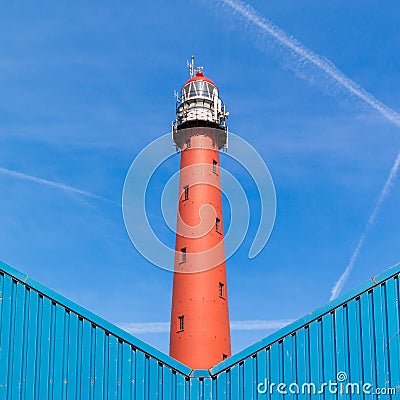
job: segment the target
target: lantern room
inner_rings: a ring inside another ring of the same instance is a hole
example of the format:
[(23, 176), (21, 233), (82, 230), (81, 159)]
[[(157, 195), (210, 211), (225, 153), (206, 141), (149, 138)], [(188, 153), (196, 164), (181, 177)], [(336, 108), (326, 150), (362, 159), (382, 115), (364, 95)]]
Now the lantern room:
[(181, 139), (178, 130), (194, 127), (207, 127), (221, 129), (225, 138), (222, 147), (227, 148), (227, 133), (226, 120), (229, 114), (225, 109), (225, 107), (219, 96), (219, 92), (215, 83), (204, 75), (202, 67), (197, 67), (195, 72), (194, 61), (193, 56), (191, 63), (188, 63), (190, 70), (190, 78), (183, 86), (179, 95), (176, 94), (177, 103), (176, 108), (176, 119), (173, 124), (173, 139), (178, 148), (180, 146)]

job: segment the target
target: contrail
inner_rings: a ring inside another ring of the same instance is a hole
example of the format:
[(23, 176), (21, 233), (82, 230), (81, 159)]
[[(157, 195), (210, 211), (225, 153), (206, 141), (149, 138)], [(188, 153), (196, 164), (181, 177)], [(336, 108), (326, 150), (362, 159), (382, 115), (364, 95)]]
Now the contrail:
[(72, 187), (59, 182), (55, 182), (29, 175), (19, 172), (0, 167), (0, 173), (8, 176), (23, 180), (29, 181), (58, 189), (71, 193), (79, 194), (80, 195), (97, 199), (115, 204), (113, 201), (89, 192)]
[[(242, 321), (231, 321), (231, 326), (230, 324), (232, 330), (276, 330), (282, 328), (292, 322), (294, 320), (244, 320)], [(132, 334), (151, 333), (164, 333), (169, 332), (170, 328), (170, 322), (144, 322), (140, 323), (132, 323), (120, 324), (119, 327)]]
[[(353, 96), (371, 107), (396, 126), (400, 128), (400, 114), (396, 112), (381, 102), (338, 69), (332, 62), (325, 58), (318, 55), (307, 48), (296, 39), (264, 17), (260, 15), (249, 5), (237, 0), (217, 0), (227, 8), (236, 16), (242, 19), (246, 24), (250, 24), (272, 39), (282, 50), (286, 50), (291, 57), (295, 69), (301, 69), (305, 70), (308, 65), (314, 68), (314, 73), (301, 77), (311, 80), (315, 79), (315, 73), (318, 71), (322, 72), (333, 81), (336, 86), (346, 91)], [(374, 223), (380, 208), (384, 200), (390, 192), (391, 187), (397, 175), (400, 165), (400, 152), (399, 152), (394, 163), (376, 204), (369, 218), (356, 248), (344, 272), (331, 290), (331, 300), (335, 299), (340, 293), (349, 276), (351, 271), (363, 245), (367, 234), (370, 228)]]
[(371, 94), (357, 84), (336, 67), (332, 62), (325, 58), (318, 55), (307, 48), (296, 39), (264, 17), (258, 14), (251, 6), (236, 0), (217, 0), (221, 3), (228, 7), (236, 15), (246, 22), (252, 24), (266, 34), (284, 49), (288, 50), (295, 59), (294, 61), (300, 61), (300, 64), (296, 64), (296, 68), (305, 68), (304, 61), (308, 62), (317, 69), (324, 72), (340, 86), (373, 108), (400, 128), (400, 114), (399, 114), (378, 100)]
[(330, 300), (333, 300), (339, 296), (341, 292), (343, 287), (349, 276), (363, 244), (370, 228), (374, 223), (379, 210), (384, 200), (389, 193), (395, 179), (397, 175), (400, 165), (400, 152), (399, 152), (396, 159), (394, 164), (391, 169), (388, 177), (372, 212), (370, 215), (363, 233), (351, 258), (346, 268), (334, 286), (331, 291), (331, 295)]

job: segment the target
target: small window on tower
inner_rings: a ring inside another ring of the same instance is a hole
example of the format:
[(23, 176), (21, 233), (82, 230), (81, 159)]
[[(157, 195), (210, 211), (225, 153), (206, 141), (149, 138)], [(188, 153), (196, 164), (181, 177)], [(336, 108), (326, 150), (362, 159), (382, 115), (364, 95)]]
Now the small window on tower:
[(189, 185), (185, 185), (183, 189), (184, 189), (184, 196), (183, 200), (188, 200), (189, 196)]
[(221, 220), (218, 218), (216, 218), (216, 221), (215, 226), (216, 232), (221, 233)]
[(218, 174), (217, 165), (218, 167), (218, 162), (215, 160), (213, 160), (213, 173)]
[(180, 332), (184, 330), (184, 316), (182, 315), (183, 316), (178, 316), (178, 318), (177, 331)]
[(225, 298), (224, 288), (224, 284), (221, 282), (219, 282), (219, 297), (224, 298)]
[(225, 354), (223, 354), (223, 360), (227, 359), (227, 355)]
[(187, 251), (186, 247), (184, 248), (182, 248), (181, 251), (181, 263), (185, 263), (187, 259)]
[(186, 142), (186, 148), (190, 148), (191, 147), (191, 143), (190, 139), (187, 139)]

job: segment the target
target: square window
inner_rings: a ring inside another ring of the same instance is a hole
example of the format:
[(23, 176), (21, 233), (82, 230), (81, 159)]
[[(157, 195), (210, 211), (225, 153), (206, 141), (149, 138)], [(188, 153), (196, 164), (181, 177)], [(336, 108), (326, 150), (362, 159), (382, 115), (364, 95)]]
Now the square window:
[(181, 251), (181, 263), (185, 263), (187, 259), (187, 251), (186, 247), (184, 248), (182, 248)]
[(178, 316), (178, 322), (177, 331), (179, 332), (184, 330), (184, 316), (182, 315), (183, 316)]
[(225, 298), (224, 288), (224, 284), (221, 282), (219, 282), (219, 295), (221, 298)]
[(221, 220), (218, 218), (216, 218), (216, 221), (215, 226), (216, 232), (221, 233)]
[(213, 160), (213, 173), (218, 174), (217, 168), (218, 164), (219, 163), (215, 160)]
[(184, 199), (182, 200), (188, 200), (189, 196), (189, 185), (185, 185), (183, 189), (184, 189)]

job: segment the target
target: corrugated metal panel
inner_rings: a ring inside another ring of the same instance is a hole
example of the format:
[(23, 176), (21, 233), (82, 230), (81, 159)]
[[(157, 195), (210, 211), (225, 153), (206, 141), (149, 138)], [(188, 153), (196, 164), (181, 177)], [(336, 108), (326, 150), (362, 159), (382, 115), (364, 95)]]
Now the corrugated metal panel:
[[(216, 381), (214, 399), (281, 399), (286, 390), (288, 398), (309, 399), (331, 399), (340, 397), (347, 399), (379, 398), (400, 399), (400, 350), (399, 265), (368, 283), (289, 326), (212, 368), (211, 373)], [(366, 394), (378, 390), (385, 392), (379, 396)], [(314, 386), (305, 385), (303, 390), (303, 383), (313, 383), (320, 394), (314, 392)], [(279, 394), (277, 384), (286, 384), (281, 387)], [(292, 393), (299, 391), (298, 397)], [(298, 387), (290, 385), (297, 382)], [(329, 380), (334, 384), (329, 387)], [(339, 394), (334, 393), (337, 387)]]
[[(148, 399), (210, 400), (235, 399), (278, 399), (287, 398), (274, 389), (272, 395), (260, 393), (257, 388), (260, 383), (284, 383), (288, 386), (294, 382), (300, 386), (304, 383), (320, 384), (336, 381), (338, 372), (347, 373), (347, 379), (342, 383), (370, 383), (373, 388), (395, 388), (396, 394), (381, 395), (382, 399), (400, 399), (400, 349), (399, 266), (387, 271), (370, 282), (290, 325), (212, 368), (210, 372), (204, 370), (192, 371), (187, 367), (4, 264), (0, 264), (0, 400), (29, 399)], [(335, 394), (325, 391), (324, 395), (319, 394), (291, 396), (286, 397), (300, 399), (338, 399), (379, 398), (374, 396)]]
[(190, 369), (112, 325), (5, 265), (0, 264), (0, 283), (1, 298), (0, 309), (0, 399), (86, 399), (182, 399), (189, 398), (190, 392), (189, 377)]

